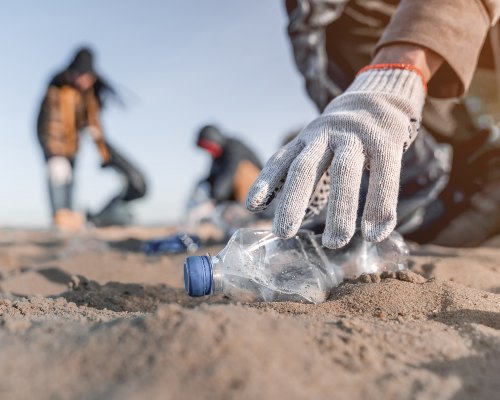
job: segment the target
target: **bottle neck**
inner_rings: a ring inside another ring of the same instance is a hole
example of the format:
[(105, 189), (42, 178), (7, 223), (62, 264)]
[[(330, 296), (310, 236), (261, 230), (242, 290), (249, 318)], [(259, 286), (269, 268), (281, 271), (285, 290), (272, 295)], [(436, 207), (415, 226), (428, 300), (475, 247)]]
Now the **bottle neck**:
[(211, 258), (212, 266), (212, 288), (211, 290), (212, 294), (219, 294), (223, 292), (223, 276), (222, 259), (217, 255)]

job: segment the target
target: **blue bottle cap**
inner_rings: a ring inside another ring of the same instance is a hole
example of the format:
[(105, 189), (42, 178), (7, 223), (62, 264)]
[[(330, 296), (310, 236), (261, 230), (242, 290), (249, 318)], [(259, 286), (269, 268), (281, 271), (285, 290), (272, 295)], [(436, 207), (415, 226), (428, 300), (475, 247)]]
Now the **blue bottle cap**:
[(186, 258), (184, 265), (184, 279), (185, 289), (189, 296), (198, 297), (210, 294), (212, 286), (212, 263), (209, 256), (191, 256)]

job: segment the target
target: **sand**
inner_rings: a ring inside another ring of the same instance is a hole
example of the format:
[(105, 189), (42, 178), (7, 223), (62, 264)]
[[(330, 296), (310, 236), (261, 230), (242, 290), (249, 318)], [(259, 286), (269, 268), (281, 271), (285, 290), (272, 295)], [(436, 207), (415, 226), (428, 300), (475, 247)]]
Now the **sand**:
[(223, 297), (192, 299), (185, 295), (182, 286), (183, 255), (150, 259), (139, 252), (140, 240), (170, 233), (173, 229), (151, 228), (114, 228), (70, 236), (43, 231), (0, 230), (0, 391), (2, 399), (285, 399), (498, 399), (500, 387), (500, 240), (493, 240), (487, 246), (476, 249), (450, 249), (431, 246), (412, 246), (411, 272), (388, 276), (368, 276), (342, 285), (333, 291), (328, 302), (317, 305), (282, 303), (236, 304)]

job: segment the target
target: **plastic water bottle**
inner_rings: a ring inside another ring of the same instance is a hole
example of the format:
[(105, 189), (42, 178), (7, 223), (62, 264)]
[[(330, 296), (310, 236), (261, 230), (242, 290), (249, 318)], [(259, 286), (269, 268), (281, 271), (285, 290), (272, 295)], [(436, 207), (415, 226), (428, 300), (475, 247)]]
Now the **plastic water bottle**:
[(184, 265), (184, 275), (185, 289), (190, 296), (196, 297), (221, 293), (235, 300), (246, 302), (261, 301), (285, 301), (318, 303), (326, 301), (332, 288), (338, 285), (345, 279), (353, 279), (364, 273), (375, 273), (385, 271), (398, 271), (405, 268), (409, 251), (400, 233), (394, 232), (385, 240), (379, 243), (366, 242), (359, 233), (344, 248), (333, 250), (321, 246), (321, 236), (305, 230), (300, 230), (294, 238), (282, 239), (268, 231), (245, 229), (238, 229), (225, 247), (217, 256), (192, 256), (187, 258)]
[(149, 240), (143, 243), (141, 247), (142, 251), (150, 256), (167, 254), (190, 253), (196, 252), (201, 246), (201, 240), (198, 236), (185, 233), (181, 233), (170, 236), (164, 238)]

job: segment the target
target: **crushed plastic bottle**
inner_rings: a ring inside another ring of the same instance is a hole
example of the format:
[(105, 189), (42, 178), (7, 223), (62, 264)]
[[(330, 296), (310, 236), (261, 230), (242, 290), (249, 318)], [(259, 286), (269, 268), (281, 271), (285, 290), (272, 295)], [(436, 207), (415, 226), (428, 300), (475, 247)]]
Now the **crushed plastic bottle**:
[(185, 233), (181, 233), (159, 239), (148, 240), (142, 244), (141, 248), (143, 252), (150, 256), (167, 254), (192, 253), (196, 252), (201, 246), (201, 240), (198, 236)]
[(312, 231), (301, 230), (293, 238), (283, 239), (276, 236), (269, 231), (245, 229), (239, 229), (232, 237), (225, 248), (215, 256), (192, 256), (187, 258), (184, 265), (184, 275), (185, 289), (190, 296), (196, 297), (214, 294), (223, 294), (234, 300), (246, 302), (263, 301), (286, 301), (312, 303), (320, 303), (326, 301), (329, 296), (331, 289), (347, 279), (353, 279), (364, 273), (378, 273), (384, 271), (397, 271), (405, 269), (409, 252), (405, 242), (399, 233), (394, 232), (385, 240), (379, 243), (366, 242), (358, 233), (344, 248), (333, 250), (321, 246), (321, 235), (315, 235)]

